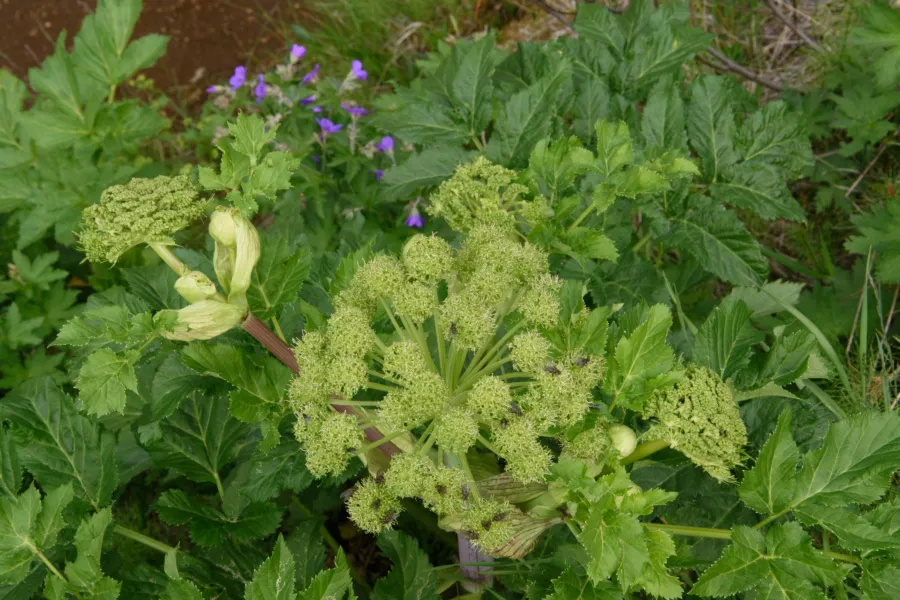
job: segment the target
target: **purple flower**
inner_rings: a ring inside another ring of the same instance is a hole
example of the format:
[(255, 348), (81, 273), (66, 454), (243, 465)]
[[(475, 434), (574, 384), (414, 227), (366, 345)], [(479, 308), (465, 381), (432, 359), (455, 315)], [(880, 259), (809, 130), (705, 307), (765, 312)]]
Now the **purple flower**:
[(306, 48), (303, 46), (297, 44), (293, 44), (290, 50), (290, 59), (291, 63), (295, 63), (301, 59), (306, 53)]
[(374, 174), (377, 181), (380, 181), (384, 173), (383, 169), (377, 169), (371, 172)]
[(422, 228), (424, 225), (424, 219), (419, 212), (417, 208), (414, 208), (406, 219), (405, 224), (409, 227), (418, 228)]
[(234, 73), (230, 79), (229, 78), (229, 83), (233, 91), (236, 91), (243, 86), (246, 82), (246, 67), (242, 66), (237, 66), (234, 71)]
[(319, 106), (313, 106), (311, 109), (311, 111), (317, 114), (318, 114), (322, 112), (322, 108)]
[(315, 155), (312, 155), (312, 159), (315, 164), (319, 164), (320, 163), (320, 159), (319, 156)]
[(322, 131), (325, 135), (337, 133), (342, 129), (343, 125), (334, 123), (330, 120), (326, 118), (316, 119)]
[(367, 80), (367, 72), (363, 68), (362, 62), (358, 60), (353, 60), (351, 63), (351, 68), (350, 75), (355, 78), (363, 81)]
[(317, 79), (320, 66), (319, 64), (316, 64), (311, 71), (310, 71), (302, 78), (301, 83), (304, 84), (314, 83)]
[(314, 95), (310, 95), (300, 100), (300, 104), (303, 106), (306, 106), (316, 101), (316, 96)]
[(394, 147), (394, 139), (390, 136), (385, 136), (374, 146), (377, 150), (388, 154), (393, 153)]
[(256, 98), (256, 102), (262, 102), (266, 95), (267, 91), (267, 87), (264, 81), (264, 77), (261, 73), (258, 76), (258, 84), (254, 89), (254, 93)]
[(206, 88), (206, 92), (211, 94), (220, 92), (220, 87), (215, 85)]
[(366, 109), (362, 107), (350, 105), (345, 103), (341, 103), (341, 107), (345, 110), (347, 110), (354, 119), (362, 116), (368, 113)]

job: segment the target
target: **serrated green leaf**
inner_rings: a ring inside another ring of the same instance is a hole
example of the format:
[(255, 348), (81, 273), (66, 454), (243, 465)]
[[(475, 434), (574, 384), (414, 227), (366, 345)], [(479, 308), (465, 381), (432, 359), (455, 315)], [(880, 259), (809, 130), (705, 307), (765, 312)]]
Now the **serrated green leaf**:
[(13, 433), (18, 445), (19, 455), (23, 465), (46, 490), (71, 483), (77, 497), (97, 509), (108, 504), (117, 482), (114, 436), (100, 427), (97, 423), (77, 413), (70, 398), (48, 377), (25, 383), (6, 396), (0, 406), (0, 414), (13, 424)]
[(605, 81), (592, 73), (578, 88), (573, 110), (575, 118), (573, 129), (584, 144), (591, 145), (596, 135), (595, 125), (599, 120), (610, 118), (610, 91)]
[(890, 563), (881, 563), (873, 561), (863, 561), (863, 575), (861, 586), (867, 595), (867, 600), (894, 600), (900, 596), (900, 566)]
[(394, 96), (398, 108), (379, 117), (379, 123), (381, 127), (410, 142), (429, 145), (439, 145), (441, 149), (448, 150), (452, 147), (458, 147), (470, 139), (469, 127), (440, 101), (428, 102), (430, 97), (423, 98), (410, 91), (403, 91)]
[(564, 191), (572, 185), (577, 177), (585, 172), (591, 167), (595, 157), (590, 151), (583, 147), (577, 137), (563, 138), (552, 143), (548, 140), (542, 140), (535, 146), (530, 155), (528, 171), (540, 187), (543, 193), (552, 199), (558, 198)]
[(77, 597), (87, 595), (92, 598), (101, 598), (105, 600), (113, 600), (118, 597), (121, 586), (119, 582), (103, 575), (101, 564), (101, 558), (105, 534), (112, 522), (111, 509), (107, 508), (82, 521), (76, 532), (74, 540), (77, 551), (76, 561), (67, 563), (64, 571), (67, 579), (66, 590)]
[(592, 507), (585, 522), (583, 530), (578, 539), (590, 555), (590, 561), (587, 566), (587, 572), (592, 582), (601, 582), (607, 580), (623, 566), (627, 564), (627, 571), (640, 573), (647, 561), (647, 549), (643, 534), (643, 529), (638, 521), (630, 515), (620, 513), (611, 515), (605, 507), (599, 505)]
[(458, 70), (452, 82), (452, 92), (466, 116), (466, 122), (472, 135), (477, 135), (487, 127), (491, 117), (491, 101), (493, 86), (490, 75), (496, 64), (495, 36), (490, 34), (465, 47)]
[(22, 471), (17, 450), (12, 435), (8, 429), (3, 426), (0, 430), (0, 492), (3, 496), (11, 498), (16, 498), (22, 485)]
[(717, 201), (753, 211), (762, 218), (768, 220), (783, 219), (801, 223), (806, 221), (806, 212), (792, 195), (784, 180), (783, 176), (767, 165), (756, 165), (740, 164), (731, 171), (729, 180), (720, 180), (710, 185), (710, 194)]
[[(748, 527), (740, 526), (733, 529), (731, 544), (716, 563), (703, 573), (690, 593), (700, 596), (728, 596), (757, 588), (763, 597), (780, 598), (824, 598), (824, 594), (813, 585), (835, 585), (843, 579), (845, 573), (831, 561), (812, 548), (811, 539), (796, 522), (772, 527), (766, 535)], [(790, 583), (790, 589), (785, 589), (785, 582)]]
[(724, 280), (739, 285), (754, 285), (761, 284), (768, 273), (769, 267), (761, 252), (759, 244), (732, 212), (704, 198), (695, 208), (683, 215), (671, 217), (673, 242), (679, 248), (689, 253), (710, 272)]
[(164, 521), (173, 525), (189, 524), (192, 541), (201, 546), (216, 546), (225, 542), (229, 537), (237, 541), (260, 539), (273, 533), (281, 523), (282, 510), (270, 503), (252, 503), (243, 508), (240, 513), (232, 517), (209, 506), (197, 503), (181, 490), (167, 490), (160, 497), (156, 505), (157, 512)]
[(37, 558), (30, 540), (37, 517), (41, 510), (41, 501), (39, 492), (33, 485), (16, 499), (4, 497), (0, 499), (0, 580), (4, 583), (18, 583), (28, 575), (32, 561)]
[(242, 352), (239, 348), (222, 344), (197, 343), (189, 344), (182, 352), (183, 359), (186, 366), (201, 375), (213, 376), (226, 381), (238, 389), (232, 396), (232, 415), (245, 422), (257, 422), (282, 413), (281, 399), (292, 374), (277, 360), (270, 357), (255, 357)]
[(229, 415), (227, 397), (194, 392), (187, 396), (173, 415), (159, 422), (161, 438), (147, 444), (147, 449), (157, 466), (172, 469), (197, 482), (221, 483), (221, 474), (224, 468), (252, 443), (248, 436), (251, 428)]
[(297, 522), (293, 529), (286, 539), (286, 544), (291, 551), (295, 559), (296, 568), (295, 573), (297, 587), (305, 589), (325, 566), (325, 552), (322, 520), (315, 517)]
[(879, 281), (886, 283), (900, 283), (900, 238), (897, 233), (900, 226), (900, 199), (888, 199), (883, 206), (876, 206), (868, 213), (853, 215), (851, 219), (856, 229), (857, 234), (850, 237), (845, 244), (845, 248), (852, 253), (863, 255), (867, 255), (871, 249), (879, 254), (878, 260), (876, 264), (876, 275)]
[(436, 185), (451, 177), (459, 165), (468, 163), (476, 153), (453, 147), (440, 147), (425, 150), (412, 156), (404, 163), (387, 170), (382, 178), (381, 183), (386, 186), (384, 192), (387, 198), (400, 199), (411, 196), (419, 190)]
[(606, 180), (610, 180), (611, 175), (622, 167), (629, 164), (633, 161), (633, 148), (631, 138), (627, 124), (622, 121), (616, 122), (600, 121), (595, 124), (595, 129), (597, 136), (597, 169), (604, 176)]
[(435, 572), (427, 556), (419, 547), (414, 539), (398, 531), (388, 530), (378, 535), (378, 546), (392, 561), (393, 567), (388, 575), (376, 583), (372, 596), (373, 600), (422, 600), (438, 598)]
[(308, 587), (298, 595), (298, 600), (342, 600), (349, 590), (352, 599), (352, 581), (347, 560), (341, 547), (335, 557), (335, 567), (327, 571), (323, 571), (316, 576)]
[(522, 167), (527, 161), (529, 152), (537, 142), (549, 134), (557, 96), (560, 90), (569, 79), (571, 74), (569, 64), (564, 61), (559, 61), (553, 72), (548, 74), (537, 83), (511, 97), (495, 122), (493, 133), (486, 149), (486, 155), (493, 162), (509, 167)]
[(885, 413), (872, 411), (855, 415), (846, 420), (833, 423), (830, 427), (821, 449), (804, 455), (802, 467), (796, 479), (796, 493), (791, 505), (796, 506), (808, 501), (829, 506), (843, 506), (849, 503), (868, 503), (877, 501), (885, 492), (890, 476), (900, 462), (900, 416), (893, 412)]
[(667, 533), (657, 530), (645, 530), (648, 553), (648, 560), (643, 569), (639, 583), (640, 587), (656, 597), (671, 599), (682, 597), (682, 587), (678, 578), (670, 574), (666, 565), (668, 559), (676, 553), (675, 545), (672, 539)]
[(575, 568), (570, 566), (557, 578), (552, 581), (554, 592), (542, 600), (621, 600), (622, 594), (609, 582), (592, 583), (585, 574), (579, 574)]
[(688, 146), (685, 131), (685, 114), (684, 103), (678, 89), (669, 78), (663, 78), (652, 90), (642, 113), (641, 132), (647, 146), (669, 149), (684, 149)]
[(752, 317), (757, 318), (777, 314), (785, 310), (783, 305), (793, 306), (797, 304), (804, 286), (800, 283), (778, 280), (765, 283), (761, 289), (750, 287), (734, 287), (729, 297), (736, 301), (743, 301), (752, 311)]
[(203, 600), (204, 598), (199, 589), (192, 583), (186, 580), (174, 580), (168, 582), (165, 592), (162, 597), (163, 600)]
[(702, 171), (706, 181), (716, 182), (721, 174), (736, 162), (737, 156), (734, 146), (735, 129), (734, 118), (730, 94), (727, 88), (728, 80), (722, 76), (704, 75), (695, 80), (691, 86), (687, 117), (687, 129), (690, 142), (700, 157)]
[(276, 238), (264, 238), (260, 258), (252, 274), (251, 285), (247, 293), (252, 312), (260, 319), (267, 319), (277, 315), (284, 305), (296, 300), (301, 287), (309, 273), (312, 262), (311, 254), (305, 247), (301, 246), (292, 251), (285, 237)]
[(874, 551), (888, 549), (900, 549), (900, 538), (878, 528), (862, 517), (843, 508), (827, 506), (811, 502), (807, 502), (794, 509), (795, 514), (805, 524), (810, 527), (818, 525), (837, 535), (843, 547), (863, 551)]
[(3, 340), (10, 349), (15, 350), (24, 346), (32, 346), (40, 343), (42, 338), (34, 332), (44, 323), (44, 317), (36, 317), (23, 320), (18, 304), (14, 302), (7, 306), (3, 330)]
[(234, 122), (228, 124), (228, 131), (234, 139), (232, 146), (235, 151), (248, 157), (252, 166), (256, 164), (260, 154), (265, 146), (270, 142), (275, 139), (277, 128), (266, 128), (263, 118), (255, 114), (240, 113)]
[(253, 579), (247, 586), (245, 594), (245, 600), (295, 600), (295, 563), (291, 552), (281, 535), (278, 536), (273, 553), (254, 573)]
[(134, 363), (141, 357), (137, 351), (131, 350), (119, 355), (108, 348), (103, 348), (89, 355), (81, 369), (75, 383), (79, 391), (79, 401), (89, 415), (103, 416), (112, 412), (123, 413), (126, 402), (126, 390), (137, 392), (137, 380), (134, 369)]
[(68, 274), (65, 270), (52, 268), (59, 258), (59, 252), (52, 252), (44, 253), (31, 259), (18, 250), (13, 250), (13, 264), (16, 269), (18, 277), (28, 285), (40, 290), (49, 290), (50, 284), (65, 278)]
[(63, 513), (74, 497), (74, 491), (71, 483), (54, 489), (45, 495), (41, 511), (34, 525), (33, 538), (37, 548), (45, 552), (56, 545), (58, 534), (66, 524), (64, 520)]
[(652, 379), (664, 374), (671, 369), (674, 363), (674, 353), (666, 343), (666, 337), (672, 322), (671, 311), (665, 305), (655, 305), (649, 309), (646, 319), (628, 338), (623, 338), (618, 341), (613, 359), (610, 363), (605, 385), (606, 391), (613, 397), (613, 401), (623, 406), (635, 409), (639, 409), (644, 399), (652, 390)]
[(106, 89), (116, 85), (127, 79), (137, 70), (151, 66), (164, 54), (168, 38), (161, 35), (153, 35), (142, 38), (129, 45), (129, 41), (141, 10), (141, 0), (100, 0), (95, 13), (84, 18), (80, 32), (75, 36), (73, 56), (78, 61), (78, 67)]
[(767, 165), (776, 167), (781, 179), (788, 177), (796, 177), (802, 173), (803, 169), (813, 163), (813, 156), (808, 137), (799, 115), (793, 113), (786, 103), (781, 100), (767, 103), (744, 120), (737, 134), (737, 143), (745, 164), (754, 165)]
[(746, 472), (739, 488), (741, 498), (747, 506), (761, 514), (770, 515), (780, 512), (793, 500), (796, 473), (800, 455), (798, 449), (791, 433), (791, 412), (786, 410), (779, 416), (776, 428), (762, 448), (753, 468)]
[(779, 337), (767, 354), (757, 379), (759, 383), (773, 381), (779, 385), (788, 385), (806, 373), (810, 357), (817, 346), (817, 342), (812, 334), (804, 330)]
[(291, 188), (291, 178), (300, 163), (300, 159), (294, 157), (288, 152), (277, 151), (266, 154), (259, 162), (249, 179), (244, 185), (245, 193), (261, 195), (274, 201), (278, 191), (286, 190)]
[(765, 339), (765, 335), (751, 324), (751, 311), (742, 301), (728, 301), (719, 305), (702, 325), (695, 336), (692, 348), (692, 362), (706, 367), (717, 373), (722, 380), (727, 380), (749, 364), (752, 354), (752, 347)]
[(278, 446), (266, 453), (258, 452), (252, 460), (253, 465), (242, 493), (251, 501), (264, 501), (275, 497), (283, 490), (288, 489), (298, 494), (311, 485), (314, 479), (306, 468), (304, 455), (298, 442), (294, 439), (284, 439)]

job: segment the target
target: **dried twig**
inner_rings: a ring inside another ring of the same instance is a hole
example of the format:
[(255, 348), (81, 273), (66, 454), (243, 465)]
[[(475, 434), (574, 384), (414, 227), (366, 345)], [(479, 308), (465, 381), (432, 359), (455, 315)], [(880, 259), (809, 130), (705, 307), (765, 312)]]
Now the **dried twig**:
[(849, 197), (871, 169), (886, 149), (888, 145), (884, 144), (872, 160), (847, 190), (845, 194), (845, 199)]
[(827, 54), (826, 50), (795, 24), (786, 16), (781, 12), (772, 0), (765, 0), (766, 4), (775, 16), (779, 18), (789, 28), (795, 33), (805, 42), (818, 53), (823, 54)]
[(531, 2), (540, 8), (550, 16), (559, 22), (571, 33), (575, 34), (575, 30), (572, 24), (559, 13), (553, 9), (541, 0), (531, 0)]
[(721, 64), (716, 64), (707, 60), (700, 56), (697, 57), (699, 61), (715, 69), (724, 71), (733, 72), (762, 85), (774, 91), (780, 92), (783, 90), (783, 86), (777, 83), (766, 80), (754, 72), (730, 59), (714, 47), (708, 47), (707, 52), (721, 62)]

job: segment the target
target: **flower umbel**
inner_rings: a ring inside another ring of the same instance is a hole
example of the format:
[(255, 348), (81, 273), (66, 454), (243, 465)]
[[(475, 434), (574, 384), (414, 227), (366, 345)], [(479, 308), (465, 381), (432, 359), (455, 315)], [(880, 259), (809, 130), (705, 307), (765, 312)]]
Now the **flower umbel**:
[(363, 264), (334, 301), (335, 311), (324, 329), (307, 333), (295, 348), (300, 371), (289, 391), (289, 402), (297, 417), (297, 437), (308, 453), (308, 465), (317, 474), (331, 473), (348, 458), (331, 441), (331, 463), (324, 465), (320, 423), (335, 416), (333, 405), (352, 405), (357, 414), (339, 413), (344, 429), (328, 434), (346, 441), (350, 431), (376, 427), (387, 440), (405, 436), (413, 450), (393, 459), (383, 479), (364, 482), (349, 501), (350, 517), (363, 529), (375, 532), (393, 521), (380, 510), (395, 498), (417, 498), (488, 552), (509, 542), (508, 505), (480, 497), (467, 460), (473, 452), (497, 452), (509, 476), (521, 482), (542, 482), (549, 473), (554, 457), (542, 438), (559, 438), (563, 430), (584, 416), (591, 402), (591, 391), (602, 379), (602, 357), (556, 347), (541, 329), (554, 327), (548, 316), (559, 312), (559, 284), (549, 276), (547, 258), (540, 250), (521, 242), (501, 228), (477, 225), (457, 251), (439, 237), (415, 235), (405, 245), (401, 259), (380, 255)]
[(88, 259), (94, 262), (115, 262), (127, 250), (141, 243), (170, 245), (175, 244), (171, 236), (205, 213), (208, 203), (199, 198), (197, 191), (186, 176), (169, 177), (161, 176), (152, 179), (134, 178), (128, 184), (113, 186), (103, 192), (99, 203), (87, 207), (83, 212), (82, 229), (79, 233), (80, 243)]

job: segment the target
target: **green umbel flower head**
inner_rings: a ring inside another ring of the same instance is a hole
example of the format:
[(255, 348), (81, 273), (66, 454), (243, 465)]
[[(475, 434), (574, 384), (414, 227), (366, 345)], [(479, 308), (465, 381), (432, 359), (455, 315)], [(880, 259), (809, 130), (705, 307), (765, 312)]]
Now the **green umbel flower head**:
[(506, 229), (514, 228), (516, 223), (516, 214), (525, 203), (519, 198), (528, 191), (527, 187), (514, 182), (517, 176), (516, 172), (493, 164), (484, 157), (478, 157), (471, 163), (459, 166), (452, 178), (442, 183), (430, 199), (429, 213), (435, 217), (443, 217), (455, 231), (467, 232), (479, 225), (490, 224)]
[(134, 246), (145, 243), (174, 244), (171, 236), (205, 213), (209, 203), (201, 198), (187, 176), (166, 177), (162, 176), (151, 179), (134, 178), (128, 184), (112, 186), (102, 193), (100, 202), (84, 209), (82, 229), (79, 233), (80, 244), (90, 261), (115, 263), (122, 254)]
[(354, 488), (347, 504), (349, 516), (355, 524), (365, 531), (375, 534), (392, 527), (402, 508), (398, 497), (392, 494), (388, 488), (373, 479), (366, 479)]
[[(497, 224), (476, 224), (456, 251), (438, 238), (416, 235), (409, 240), (400, 259), (380, 255), (361, 265), (335, 302), (335, 311), (322, 330), (308, 333), (294, 347), (301, 371), (289, 389), (288, 402), (297, 415), (296, 436), (307, 453), (307, 465), (315, 475), (334, 473), (353, 455), (346, 448), (358, 449), (363, 428), (373, 427), (406, 451), (395, 457), (379, 482), (381, 506), (390, 506), (385, 497), (417, 499), (442, 517), (448, 526), (475, 536), (481, 548), (499, 548), (509, 541), (510, 524), (505, 522), (506, 508), (480, 495), (468, 460), (479, 453), (494, 452), (516, 485), (545, 481), (554, 459), (547, 443), (584, 417), (592, 402), (592, 391), (603, 377), (603, 359), (565, 342), (566, 336), (547, 333), (558, 328), (560, 283), (548, 273), (547, 255)], [(351, 515), (362, 528), (375, 531), (384, 515), (373, 512), (369, 503), (376, 490), (368, 483), (351, 501)], [(352, 406), (356, 414), (341, 413), (336, 423), (331, 415), (337, 405)], [(465, 516), (474, 511), (475, 521)]]
[(657, 423), (642, 436), (649, 440), (659, 439), (669, 442), (670, 446), (678, 450), (716, 479), (723, 481), (732, 481), (731, 469), (740, 464), (744, 457), (743, 447), (747, 444), (747, 432), (729, 387), (712, 370), (691, 364), (682, 379), (671, 388), (654, 392), (645, 407), (645, 417), (652, 419)]

